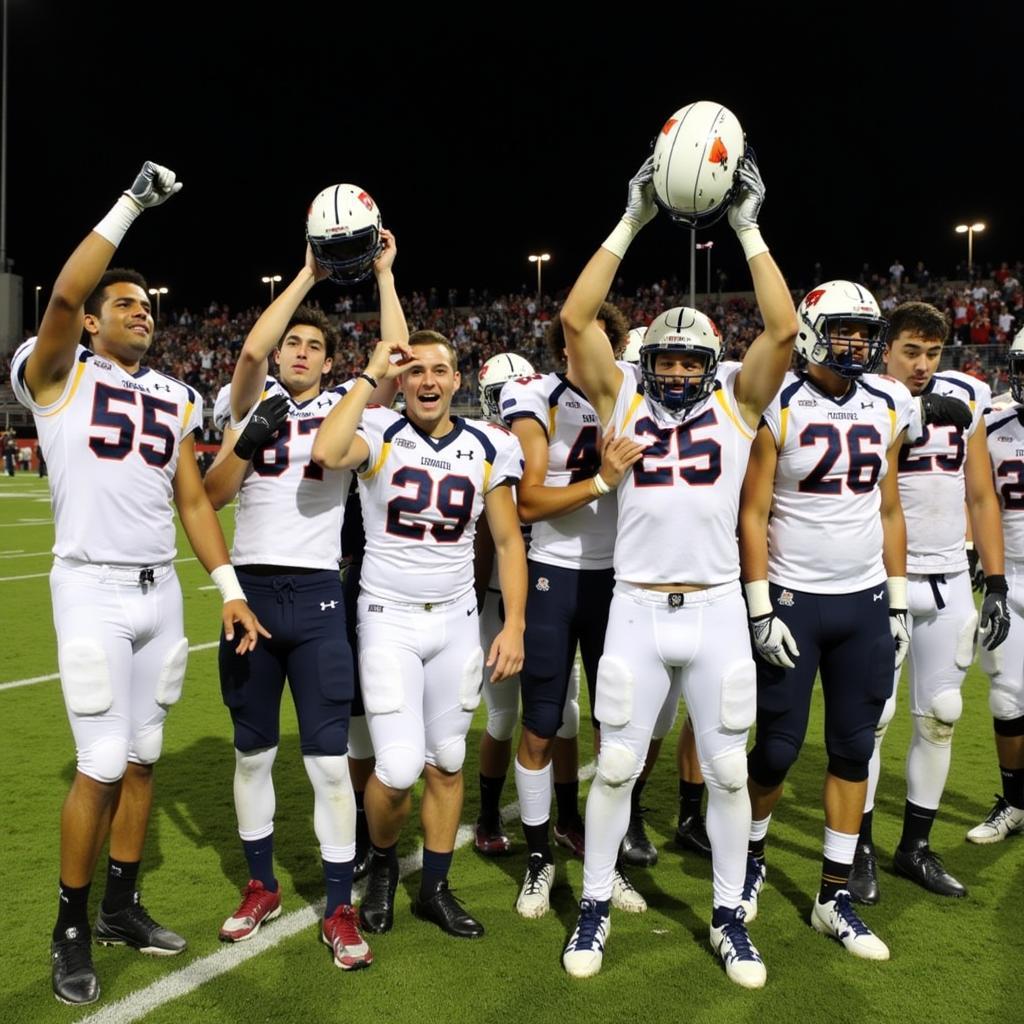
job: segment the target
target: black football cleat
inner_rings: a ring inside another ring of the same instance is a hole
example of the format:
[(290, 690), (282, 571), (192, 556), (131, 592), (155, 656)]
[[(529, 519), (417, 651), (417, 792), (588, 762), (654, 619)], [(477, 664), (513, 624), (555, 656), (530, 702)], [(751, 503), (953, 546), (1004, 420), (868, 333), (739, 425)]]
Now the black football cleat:
[(112, 913), (104, 912), (101, 906), (94, 932), (96, 941), (104, 946), (126, 945), (148, 955), (169, 956), (180, 954), (188, 946), (184, 938), (154, 921), (139, 900), (139, 893), (135, 891), (132, 904)]
[(90, 938), (88, 931), (81, 933), (79, 929), (72, 927), (66, 930), (63, 938), (52, 941), (51, 948), (53, 994), (57, 1000), (68, 1005), (81, 1005), (95, 1002), (99, 998), (100, 990), (98, 979), (92, 962)]
[(873, 844), (858, 842), (847, 887), (854, 902), (865, 905), (874, 905), (879, 902), (880, 896), (877, 873), (877, 860)]
[(393, 927), (395, 895), (398, 883), (398, 863), (389, 863), (388, 859), (371, 850), (367, 881), (366, 891), (359, 909), (360, 923), (365, 930), (378, 934), (390, 931)]
[(680, 848), (690, 850), (708, 858), (711, 858), (711, 845), (707, 834), (703, 817), (697, 813), (679, 821), (674, 837), (675, 845)]
[(478, 938), (484, 935), (484, 927), (465, 910), (449, 888), (447, 880), (440, 880), (431, 895), (425, 899), (418, 897), (412, 904), (412, 911), (415, 916), (433, 922), (449, 935), (461, 938)]
[(632, 812), (626, 833), (621, 843), (620, 854), (621, 859), (626, 865), (645, 868), (655, 866), (658, 860), (658, 851), (646, 834), (644, 815), (645, 807)]
[(893, 865), (896, 873), (913, 881), (927, 890), (942, 896), (961, 898), (967, 896), (967, 889), (945, 869), (940, 858), (930, 848), (927, 840), (918, 840), (910, 851), (905, 851), (898, 847), (895, 853)]

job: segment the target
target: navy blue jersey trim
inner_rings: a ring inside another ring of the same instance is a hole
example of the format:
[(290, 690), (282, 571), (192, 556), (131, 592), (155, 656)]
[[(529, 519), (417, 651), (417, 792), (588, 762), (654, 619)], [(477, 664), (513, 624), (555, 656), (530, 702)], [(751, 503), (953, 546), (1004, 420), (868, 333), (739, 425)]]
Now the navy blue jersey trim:
[(514, 421), (520, 419), (528, 419), (532, 420), (540, 425), (544, 431), (546, 437), (547, 435), (547, 424), (542, 422), (540, 418), (533, 411), (521, 411), (504, 415), (503, 419), (506, 424), (510, 424)]
[(1024, 408), (1018, 408), (999, 419), (991, 423), (986, 425), (986, 435), (990, 435), (996, 430), (1015, 419), (1017, 419), (1024, 425)]
[(485, 459), (493, 465), (496, 459), (497, 452), (495, 446), (482, 430), (464, 421), (459, 418), (459, 423), (466, 432), (471, 434), (478, 439), (484, 449)]
[(884, 391), (871, 386), (862, 380), (857, 382), (869, 393), (883, 399), (891, 410), (895, 411), (895, 401), (893, 397)]

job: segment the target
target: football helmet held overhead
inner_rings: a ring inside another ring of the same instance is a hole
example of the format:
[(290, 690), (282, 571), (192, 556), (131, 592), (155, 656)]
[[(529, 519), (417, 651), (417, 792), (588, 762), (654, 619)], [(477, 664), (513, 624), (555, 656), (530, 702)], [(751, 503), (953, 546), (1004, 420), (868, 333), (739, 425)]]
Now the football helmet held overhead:
[[(640, 363), (645, 394), (675, 418), (685, 414), (712, 393), (721, 352), (721, 335), (713, 321), (698, 310), (687, 307), (677, 307), (660, 314), (647, 329), (640, 351)], [(702, 365), (692, 371), (669, 374), (657, 372), (658, 356), (663, 355), (696, 356)]]
[(888, 325), (871, 293), (857, 284), (848, 281), (834, 280), (817, 286), (804, 297), (797, 310), (798, 322), (796, 351), (807, 362), (826, 367), (842, 377), (853, 378), (875, 370), (881, 358), (888, 333)]
[(736, 168), (745, 151), (745, 136), (739, 121), (734, 114), (721, 104), (710, 101), (697, 101), (677, 110), (664, 124), (654, 144), (654, 172), (653, 181), (656, 201), (673, 220), (691, 228), (710, 226), (726, 212), (734, 196)]
[(329, 271), (331, 279), (341, 284), (350, 285), (363, 280), (372, 272), (373, 264), (383, 247), (380, 235), (382, 222), (379, 209), (370, 195), (358, 186), (350, 184), (338, 184), (322, 190), (312, 201), (307, 215), (306, 234), (317, 262)]
[(1011, 396), (1016, 403), (1024, 404), (1024, 327), (1015, 335), (1008, 352), (1008, 373)]
[(510, 380), (534, 375), (533, 366), (523, 357), (515, 353), (501, 353), (491, 357), (482, 365), (478, 374), (478, 390), (479, 400), (484, 417), (492, 422), (502, 425), (500, 410), (500, 395), (502, 387)]
[(644, 327), (633, 328), (629, 331), (627, 343), (620, 358), (624, 361), (634, 365), (638, 365), (640, 361), (640, 351), (647, 329)]

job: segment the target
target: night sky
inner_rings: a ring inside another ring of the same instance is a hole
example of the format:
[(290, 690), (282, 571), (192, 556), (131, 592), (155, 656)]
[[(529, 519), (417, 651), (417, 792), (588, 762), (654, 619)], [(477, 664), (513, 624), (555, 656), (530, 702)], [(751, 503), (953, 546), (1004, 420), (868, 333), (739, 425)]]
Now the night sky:
[[(921, 258), (936, 272), (952, 270), (967, 248), (952, 227), (961, 220), (985, 220), (990, 229), (976, 240), (976, 261), (1020, 258), (1022, 175), (1010, 157), (1019, 140), (1021, 88), (1016, 72), (1022, 21), (1005, 6), (986, 18), (974, 4), (964, 25), (944, 24), (926, 33), (885, 18), (808, 8), (806, 13), (746, 21), (735, 5), (717, 4), (718, 17), (694, 21), (681, 4), (669, 22), (633, 4), (629, 20), (584, 28), (521, 5), (478, 9), (476, 20), (454, 19), (438, 10), (414, 22), (342, 5), (282, 4), (278, 19), (257, 18), (251, 6), (211, 4), (208, 18), (193, 4), (141, 14), (141, 4), (63, 4), (10, 0), (8, 248), (29, 303), (36, 283), (48, 289), (67, 254), (150, 157), (173, 168), (186, 186), (179, 197), (137, 221), (116, 259), (170, 288), (173, 307), (221, 299), (239, 307), (264, 301), (263, 274), (293, 275), (302, 262), (305, 209), (318, 190), (339, 181), (356, 182), (373, 194), (398, 238), (398, 288), (533, 288), (530, 251), (550, 251), (544, 290), (565, 289), (620, 215), (627, 182), (671, 112), (696, 98), (722, 101), (738, 115), (757, 153), (768, 191), (761, 221), (765, 237), (792, 286), (810, 285), (816, 260), (826, 277), (854, 275), (864, 261), (884, 269), (898, 256), (909, 269)], [(661, 216), (634, 244), (622, 271), (630, 284), (688, 272), (688, 236)], [(724, 222), (707, 233), (715, 242), (713, 270), (724, 265), (735, 287), (747, 287), (739, 249)], [(314, 292), (327, 304), (335, 285)]]

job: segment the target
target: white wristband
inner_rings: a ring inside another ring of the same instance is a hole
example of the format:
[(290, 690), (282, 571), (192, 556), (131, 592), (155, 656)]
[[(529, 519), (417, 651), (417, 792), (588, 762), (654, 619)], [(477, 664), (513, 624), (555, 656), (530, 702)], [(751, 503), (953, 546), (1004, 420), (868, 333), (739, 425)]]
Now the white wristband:
[(601, 476), (598, 472), (592, 479), (593, 488), (596, 496), (601, 496), (610, 493), (613, 489)]
[(908, 608), (907, 596), (907, 581), (906, 577), (888, 577), (887, 585), (890, 609), (905, 610)]
[(773, 610), (771, 604), (768, 581), (764, 579), (747, 582), (743, 585), (748, 609), (748, 617), (757, 618), (772, 614)]
[(239, 583), (234, 569), (231, 564), (227, 563), (214, 568), (209, 575), (220, 592), (224, 603), (235, 600), (246, 600), (245, 595)]
[(768, 247), (764, 241), (758, 228), (753, 227), (746, 228), (737, 233), (737, 237), (743, 249), (745, 257), (748, 262), (754, 257), (763, 253), (768, 252)]
[(142, 207), (126, 194), (122, 194), (112, 208), (93, 230), (116, 247), (120, 245), (126, 232), (136, 218), (142, 211)]
[(607, 239), (602, 243), (602, 247), (608, 250), (622, 260), (629, 246), (639, 232), (641, 225), (631, 218), (623, 217)]

